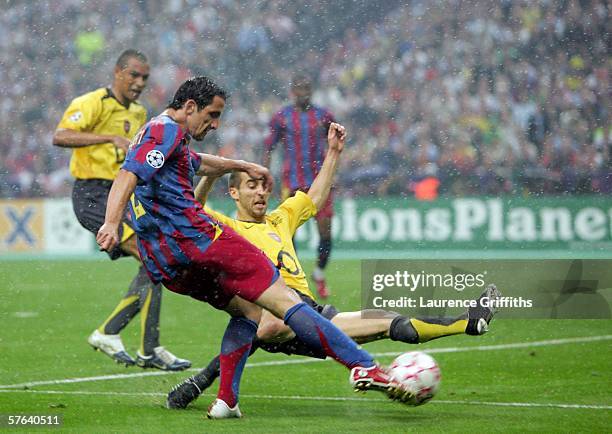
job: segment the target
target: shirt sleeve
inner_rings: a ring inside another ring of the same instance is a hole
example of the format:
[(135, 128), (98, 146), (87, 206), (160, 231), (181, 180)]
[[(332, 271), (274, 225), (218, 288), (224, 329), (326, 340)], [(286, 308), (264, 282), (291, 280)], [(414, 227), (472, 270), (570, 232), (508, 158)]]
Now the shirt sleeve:
[(287, 199), (275, 210), (270, 214), (272, 218), (275, 214), (285, 217), (291, 233), (295, 233), (300, 226), (317, 213), (317, 209), (311, 199), (305, 192), (297, 191), (295, 195)]
[(164, 124), (157, 122), (150, 122), (138, 133), (129, 149), (124, 163), (122, 168), (133, 173), (145, 182), (150, 180), (155, 174), (159, 170), (164, 166), (180, 142), (179, 131), (178, 126), (174, 124)]
[(269, 124), (269, 131), (268, 135), (265, 140), (265, 151), (269, 153), (273, 151), (280, 139), (282, 127), (281, 116), (280, 112), (273, 116)]
[(102, 112), (102, 100), (94, 94), (87, 94), (74, 99), (67, 108), (57, 128), (60, 129), (67, 129), (80, 132), (92, 132)]

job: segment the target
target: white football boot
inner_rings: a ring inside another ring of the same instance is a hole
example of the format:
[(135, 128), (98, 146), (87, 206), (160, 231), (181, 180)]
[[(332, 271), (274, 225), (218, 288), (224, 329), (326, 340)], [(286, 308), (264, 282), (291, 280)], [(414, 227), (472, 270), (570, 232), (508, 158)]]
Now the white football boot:
[(95, 350), (103, 352), (117, 362), (126, 366), (133, 366), (136, 362), (126, 351), (119, 334), (115, 335), (103, 334), (96, 329), (88, 338), (88, 342)]
[(210, 419), (242, 418), (242, 414), (237, 404), (232, 408), (229, 407), (226, 402), (222, 400), (217, 398), (210, 405), (208, 409), (207, 416)]

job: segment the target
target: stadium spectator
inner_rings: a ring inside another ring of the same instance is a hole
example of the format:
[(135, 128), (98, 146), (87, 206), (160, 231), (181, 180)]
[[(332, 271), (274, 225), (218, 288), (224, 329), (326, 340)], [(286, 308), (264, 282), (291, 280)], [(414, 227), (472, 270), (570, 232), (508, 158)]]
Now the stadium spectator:
[[(104, 82), (108, 56), (131, 44), (149, 52), (158, 68), (145, 103), (157, 110), (165, 106), (175, 86), (188, 76), (201, 71), (221, 77), (235, 89), (233, 107), (228, 107), (226, 131), (219, 135), (216, 145), (227, 156), (235, 155), (237, 127), (249, 132), (247, 137), (240, 136), (241, 158), (256, 159), (268, 120), (284, 98), (284, 86), (293, 70), (307, 71), (318, 85), (312, 101), (329, 108), (354, 133), (337, 194), (370, 194), (370, 185), (357, 175), (384, 167), (376, 157), (381, 141), (403, 160), (391, 169), (389, 186), (371, 194), (409, 195), (418, 167), (412, 160), (418, 156), (438, 165), (441, 194), (604, 194), (612, 190), (609, 40), (609, 4), (603, 0), (468, 2), (456, 0), (378, 2), (375, 8), (370, 3), (343, 0), (288, 4), (274, 0), (264, 2), (212, 1), (190, 2), (172, 1), (83, 3), (70, 0), (40, 2), (8, 2), (0, 16), (0, 79), (9, 84), (0, 90), (0, 129), (11, 132), (0, 137), (0, 193), (3, 197), (66, 196), (70, 190), (67, 157), (45, 146), (70, 97), (86, 92), (90, 82)], [(81, 66), (74, 40), (91, 20), (104, 37), (104, 51), (88, 66)], [(248, 17), (257, 29), (257, 40), (268, 41), (247, 60), (242, 57), (235, 39)], [(574, 153), (589, 149), (587, 161), (566, 160), (572, 153), (553, 158), (568, 139)], [(391, 123), (397, 128), (390, 143), (378, 126)], [(252, 71), (238, 68), (245, 61), (254, 63)], [(333, 21), (320, 20), (318, 16), (334, 17)], [(484, 175), (492, 184), (481, 183)], [(564, 176), (555, 166), (564, 166)], [(466, 167), (466, 158), (474, 160)], [(456, 164), (451, 155), (460, 157)]]

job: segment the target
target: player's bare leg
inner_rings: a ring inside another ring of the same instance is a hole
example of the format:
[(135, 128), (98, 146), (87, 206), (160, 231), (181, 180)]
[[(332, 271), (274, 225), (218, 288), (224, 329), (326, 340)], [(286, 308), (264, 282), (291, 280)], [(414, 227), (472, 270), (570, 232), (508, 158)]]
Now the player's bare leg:
[[(389, 328), (393, 318), (398, 315), (387, 312), (384, 312), (380, 315), (386, 315), (386, 318), (367, 319), (362, 317), (362, 312), (342, 312), (335, 315), (330, 321), (356, 342), (360, 344), (390, 337), (389, 336)], [(257, 334), (257, 338), (261, 341), (267, 343), (281, 343), (289, 340), (295, 338), (295, 333), (280, 320), (270, 313), (264, 310)]]
[(287, 341), (295, 337), (295, 333), (281, 320), (268, 311), (267, 310), (263, 310), (257, 333), (257, 338), (261, 341), (272, 343), (278, 343)]
[(389, 337), (389, 331), (393, 318), (398, 315), (388, 312), (380, 312), (382, 317), (374, 318), (364, 318), (362, 312), (358, 311), (356, 312), (339, 312), (332, 320), (333, 323), (359, 344), (375, 341)]
[(332, 245), (331, 230), (331, 225), (332, 221), (331, 217), (324, 216), (326, 217), (316, 217), (319, 236), (318, 256), (316, 265), (311, 276), (316, 286), (319, 297), (324, 299), (330, 296), (331, 293), (327, 285), (325, 277), (324, 270), (328, 263), (331, 252)]

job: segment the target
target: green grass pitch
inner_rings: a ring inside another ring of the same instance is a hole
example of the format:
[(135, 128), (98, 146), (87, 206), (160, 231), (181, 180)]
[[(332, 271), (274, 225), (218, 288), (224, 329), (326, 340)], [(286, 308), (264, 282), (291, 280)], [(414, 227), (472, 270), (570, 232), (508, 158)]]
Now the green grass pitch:
[[(242, 420), (208, 421), (203, 416), (216, 391), (216, 385), (185, 412), (164, 409), (165, 393), (187, 373), (135, 376), (131, 374), (160, 372), (119, 366), (100, 353), (93, 352), (86, 342), (87, 335), (105, 318), (123, 294), (136, 269), (135, 261), (0, 261), (0, 414), (62, 414), (64, 425), (50, 432), (285, 432), (369, 432), (609, 432), (612, 421), (612, 320), (494, 320), (490, 333), (481, 337), (449, 337), (416, 347), (386, 340), (365, 345), (371, 353), (399, 353), (413, 349), (432, 350), (442, 370), (442, 388), (432, 402), (415, 409), (391, 402), (378, 393), (356, 394), (349, 389), (347, 370), (331, 361), (302, 363), (303, 359), (258, 351), (248, 362), (254, 365), (245, 370), (241, 391)], [(165, 291), (162, 308), (161, 343), (179, 356), (191, 359), (196, 367), (201, 367), (218, 351), (227, 316), (197, 301)], [(359, 309), (359, 261), (335, 260), (330, 265), (329, 282), (334, 292), (331, 302), (344, 311)], [(122, 333), (127, 349), (134, 355), (138, 345), (139, 321), (135, 321)], [(560, 339), (562, 343), (514, 348), (495, 347), (507, 344), (536, 342)], [(43, 384), (10, 388), (6, 386), (34, 382)], [(579, 339), (569, 344), (568, 338), (603, 337), (598, 340)], [(483, 352), (466, 348), (481, 346), (494, 346)], [(391, 362), (392, 354), (377, 357), (383, 363)], [(464, 351), (439, 351), (452, 346)], [(66, 379), (82, 379), (71, 383)]]

